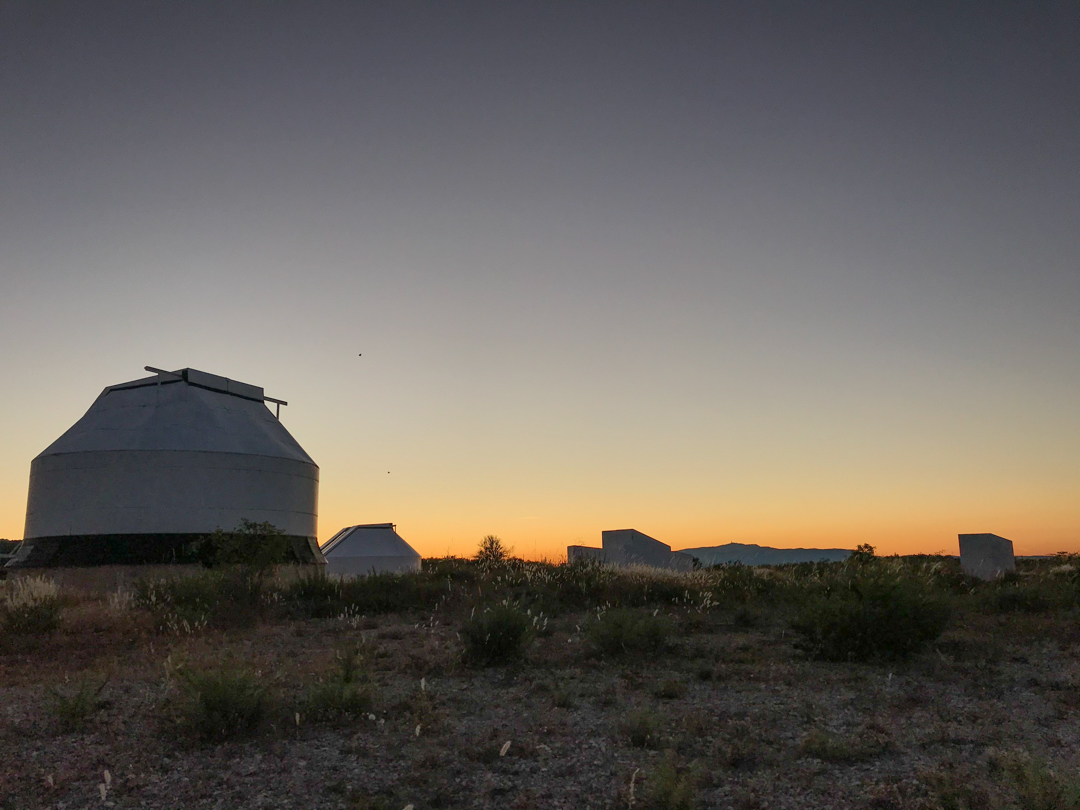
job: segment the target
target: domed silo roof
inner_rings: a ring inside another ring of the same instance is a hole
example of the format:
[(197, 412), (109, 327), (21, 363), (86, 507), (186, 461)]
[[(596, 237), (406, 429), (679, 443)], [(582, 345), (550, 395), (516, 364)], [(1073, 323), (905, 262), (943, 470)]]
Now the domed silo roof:
[(391, 523), (359, 525), (343, 528), (320, 548), (327, 562), (327, 573), (345, 576), (367, 575), (373, 573), (419, 571), (421, 567), (421, 555), (396, 533), (396, 526)]
[(318, 467), (265, 404), (264, 389), (192, 369), (183, 369), (106, 387), (84, 416), (32, 462), (23, 547), (11, 566), (78, 565), (173, 561), (183, 557), (192, 541), (217, 529), (232, 530), (244, 520), (271, 523), (290, 537), (296, 558), (321, 562), (316, 542)]

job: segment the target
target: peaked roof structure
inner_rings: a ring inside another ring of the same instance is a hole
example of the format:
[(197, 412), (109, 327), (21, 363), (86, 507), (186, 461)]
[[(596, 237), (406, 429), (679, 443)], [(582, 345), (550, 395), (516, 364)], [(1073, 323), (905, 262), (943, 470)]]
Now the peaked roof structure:
[(418, 571), (421, 565), (421, 555), (397, 534), (395, 523), (355, 525), (342, 529), (320, 548), (327, 562), (328, 573), (346, 575), (362, 575), (367, 573)]
[(79, 452), (145, 450), (237, 453), (285, 458), (310, 464), (314, 462), (266, 406), (262, 388), (192, 369), (186, 368), (105, 388), (84, 416), (41, 453), (39, 457)]
[(183, 561), (194, 539), (219, 529), (232, 530), (244, 522), (271, 524), (290, 538), (296, 560), (322, 562), (316, 541), (319, 469), (265, 403), (286, 404), (265, 396), (263, 388), (189, 368), (167, 371), (146, 367), (156, 375), (106, 387), (83, 416), (32, 461), (23, 547), (10, 565), (26, 567)]

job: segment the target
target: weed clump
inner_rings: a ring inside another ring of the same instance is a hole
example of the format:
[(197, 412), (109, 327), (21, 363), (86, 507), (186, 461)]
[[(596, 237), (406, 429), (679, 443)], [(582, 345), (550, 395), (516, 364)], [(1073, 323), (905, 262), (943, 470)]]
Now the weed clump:
[(473, 662), (482, 666), (490, 666), (508, 663), (521, 658), (531, 634), (530, 620), (525, 614), (507, 605), (501, 605), (476, 614), (462, 626), (462, 634), (465, 644), (467, 657)]
[(480, 542), (475, 557), (476, 561), (482, 563), (502, 563), (509, 559), (512, 549), (507, 546), (501, 539), (494, 535), (487, 535)]
[(359, 651), (352, 649), (339, 653), (336, 657), (337, 670), (327, 679), (315, 682), (309, 686), (303, 702), (303, 713), (310, 719), (318, 721), (332, 721), (352, 718), (370, 712), (373, 703), (371, 690), (361, 666)]
[(558, 708), (571, 709), (575, 707), (576, 703), (576, 693), (571, 688), (563, 686), (556, 689), (553, 694), (553, 705)]
[(180, 669), (178, 674), (184, 699), (180, 720), (203, 742), (220, 742), (248, 735), (256, 730), (262, 721), (267, 707), (267, 699), (265, 687), (254, 673), (244, 670), (218, 670), (196, 671)]
[(627, 717), (622, 726), (622, 730), (632, 746), (639, 748), (657, 748), (660, 741), (660, 719), (657, 713), (648, 707), (634, 710)]
[(644, 810), (692, 810), (695, 804), (695, 775), (690, 771), (684, 769), (680, 772), (677, 764), (675, 751), (670, 750), (665, 753), (659, 765), (646, 776), (644, 793), (639, 804), (633, 805)]
[(446, 593), (446, 584), (427, 572), (417, 573), (402, 573), (384, 572), (346, 579), (331, 578), (321, 572), (298, 578), (284, 587), (280, 593), (284, 608), (289, 614), (299, 618), (333, 618), (345, 615), (356, 616), (434, 609)]
[(69, 733), (84, 729), (91, 718), (109, 703), (100, 697), (109, 679), (106, 679), (96, 686), (84, 680), (72, 694), (66, 694), (58, 689), (52, 690), (49, 712), (57, 721), (62, 732)]
[(818, 728), (810, 731), (802, 741), (800, 749), (803, 754), (833, 764), (851, 764), (870, 760), (884, 753), (890, 745), (889, 736), (880, 729), (863, 729), (853, 734), (837, 734)]
[(665, 651), (669, 643), (670, 623), (665, 619), (644, 611), (628, 609), (613, 609), (602, 614), (597, 621), (588, 627), (588, 638), (593, 648), (598, 654), (606, 656), (647, 655), (655, 655)]
[(296, 613), (305, 618), (333, 618), (341, 615), (346, 606), (343, 597), (343, 581), (338, 578), (331, 578), (323, 572), (315, 572), (297, 578), (284, 587), (282, 595), (285, 602)]
[(1067, 776), (1057, 772), (1046, 763), (1021, 753), (1007, 757), (1003, 765), (1014, 783), (1020, 807), (1026, 810), (1080, 810), (1080, 775)]
[(242, 566), (230, 566), (172, 579), (140, 580), (135, 583), (132, 604), (153, 613), (160, 629), (179, 633), (195, 631), (207, 626), (226, 628), (246, 627), (253, 625), (265, 610), (266, 579), (260, 574)]
[(676, 679), (667, 679), (654, 685), (652, 692), (655, 698), (667, 700), (671, 700), (683, 697), (686, 691), (686, 686), (683, 681)]
[(290, 541), (283, 531), (269, 522), (257, 523), (244, 519), (234, 531), (215, 530), (212, 534), (195, 542), (191, 550), (198, 561), (208, 568), (223, 566), (243, 566), (262, 571), (269, 570), (272, 566), (288, 561), (290, 553)]
[(768, 757), (768, 751), (758, 731), (746, 720), (731, 723), (723, 732), (716, 745), (714, 755), (717, 761), (725, 767), (740, 771), (752, 771), (764, 763)]
[(895, 660), (905, 658), (938, 637), (944, 629), (950, 614), (948, 604), (930, 590), (923, 581), (892, 568), (866, 566), (850, 575), (836, 579), (818, 593), (813, 593), (805, 599), (792, 626), (800, 638), (797, 646), (819, 659), (833, 661)]
[(1080, 589), (1068, 587), (1068, 581), (1054, 576), (1022, 578), (1017, 576), (1003, 578), (983, 590), (977, 597), (981, 602), (984, 611), (997, 614), (1016, 613), (1042, 614), (1057, 610), (1066, 609), (1080, 602)]
[(62, 618), (62, 605), (58, 586), (52, 580), (42, 577), (22, 577), (9, 582), (0, 601), (0, 621), (7, 632), (29, 635), (49, 635), (60, 627)]

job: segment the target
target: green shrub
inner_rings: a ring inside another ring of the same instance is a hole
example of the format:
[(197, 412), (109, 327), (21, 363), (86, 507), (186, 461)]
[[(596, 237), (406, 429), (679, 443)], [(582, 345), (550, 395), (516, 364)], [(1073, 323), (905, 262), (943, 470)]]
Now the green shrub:
[(58, 689), (52, 690), (48, 711), (55, 718), (63, 732), (72, 732), (84, 729), (91, 717), (107, 705), (107, 701), (101, 698), (101, 694), (105, 687), (108, 679), (96, 685), (84, 680), (72, 694), (65, 694)]
[(647, 611), (627, 609), (614, 609), (606, 612), (595, 622), (589, 625), (587, 632), (590, 643), (597, 653), (608, 656), (647, 656), (659, 654), (667, 648), (671, 631), (670, 624), (666, 619), (653, 615)]
[(1070, 581), (1063, 577), (1046, 577), (1033, 576), (1021, 578), (1017, 577), (1003, 579), (988, 586), (977, 595), (985, 611), (992, 613), (1045, 613), (1070, 607), (1079, 602), (1080, 593)]
[(683, 681), (676, 679), (667, 679), (654, 685), (652, 692), (653, 696), (660, 699), (670, 700), (679, 698), (684, 696), (686, 691), (686, 686)]
[(182, 720), (199, 739), (208, 742), (219, 742), (247, 735), (256, 730), (264, 717), (267, 702), (265, 686), (253, 672), (242, 670), (210, 670), (198, 672), (182, 669), (178, 672), (182, 692), (185, 700), (182, 709)]
[(748, 605), (745, 604), (738, 607), (732, 615), (732, 626), (736, 629), (742, 631), (750, 630), (758, 625), (761, 619), (760, 614)]
[(353, 718), (370, 712), (373, 702), (370, 688), (366, 685), (344, 682), (336, 678), (311, 684), (304, 699), (302, 712), (305, 717), (318, 721), (329, 721)]
[(314, 683), (309, 686), (303, 702), (303, 714), (312, 720), (329, 721), (352, 718), (370, 712), (373, 703), (371, 690), (358, 650), (353, 649), (337, 653), (336, 659), (337, 669), (329, 678)]
[(1060, 774), (1044, 762), (1036, 760), (1022, 754), (1018, 754), (1009, 758), (1006, 764), (1006, 769), (1015, 784), (1020, 808), (1024, 810), (1080, 810), (1080, 775), (1074, 771), (1071, 775)]
[(529, 618), (517, 609), (503, 605), (477, 613), (462, 626), (462, 636), (465, 643), (467, 657), (476, 664), (487, 666), (504, 664), (520, 658), (531, 635)]
[(196, 558), (204, 565), (211, 568), (224, 565), (239, 565), (265, 571), (275, 565), (287, 562), (290, 555), (290, 541), (283, 531), (268, 522), (259, 523), (243, 520), (237, 528), (228, 532), (218, 529), (210, 535), (195, 542), (192, 549)]
[(332, 618), (341, 615), (346, 607), (343, 597), (342, 580), (330, 577), (322, 572), (315, 572), (297, 578), (289, 583), (282, 592), (283, 599), (294, 611), (307, 618)]
[(12, 633), (30, 635), (47, 635), (58, 629), (62, 619), (62, 604), (58, 586), (52, 580), (42, 577), (21, 577), (6, 583), (0, 605), (0, 620), (7, 631)]
[(159, 628), (177, 630), (183, 628), (192, 631), (208, 625), (216, 627), (246, 627), (252, 625), (265, 611), (265, 595), (268, 590), (267, 579), (260, 572), (241, 566), (227, 566), (192, 575), (167, 579), (135, 581), (132, 602), (134, 606), (148, 610), (157, 616)]
[(871, 544), (860, 544), (848, 557), (847, 562), (858, 565), (866, 564), (872, 562), (876, 559), (876, 550)]
[(341, 581), (341, 597), (343, 604), (359, 614), (379, 614), (417, 610), (433, 610), (446, 592), (446, 584), (425, 573), (377, 573)]
[(500, 563), (506, 561), (509, 557), (512, 549), (505, 545), (501, 539), (494, 535), (487, 535), (479, 543), (477, 552), (475, 556), (476, 561), (482, 563)]
[(677, 767), (676, 755), (674, 751), (668, 750), (656, 768), (647, 775), (645, 782), (645, 789), (639, 804), (633, 805), (642, 810), (692, 810), (695, 804), (695, 783), (694, 774), (686, 769), (681, 772)]
[(634, 710), (628, 715), (622, 724), (622, 731), (632, 746), (640, 748), (658, 748), (660, 741), (660, 719), (656, 712), (647, 707)]
[[(1000, 793), (998, 786), (990, 783), (983, 774), (976, 772), (971, 767), (959, 768), (951, 761), (943, 766), (923, 771), (918, 778), (929, 788), (930, 798), (923, 806), (928, 810), (997, 810), (1001, 807), (1000, 802), (991, 798), (991, 793)], [(1021, 810), (1011, 805), (1009, 810)]]
[(559, 686), (553, 693), (553, 705), (559, 708), (572, 709), (576, 704), (576, 691), (568, 686)]
[(729, 724), (722, 729), (714, 749), (714, 757), (717, 762), (727, 768), (742, 771), (752, 771), (766, 762), (769, 757), (769, 752), (759, 728), (744, 719)]
[(919, 579), (886, 567), (867, 568), (853, 576), (836, 580), (819, 593), (811, 593), (804, 601), (792, 627), (800, 637), (797, 645), (819, 659), (833, 661), (895, 660), (905, 658), (939, 636), (947, 623), (950, 611), (948, 605)]
[(888, 749), (890, 743), (887, 734), (879, 730), (864, 729), (854, 734), (836, 734), (823, 729), (814, 729), (809, 732), (800, 745), (800, 753), (834, 764), (850, 764), (867, 761), (880, 755)]
[(296, 579), (285, 586), (281, 592), (282, 607), (287, 613), (298, 618), (332, 618), (346, 615), (355, 616), (417, 611), (428, 611), (436, 608), (448, 593), (446, 576), (437, 571), (425, 570), (420, 573), (378, 573), (346, 579), (331, 578), (321, 573), (314, 573)]

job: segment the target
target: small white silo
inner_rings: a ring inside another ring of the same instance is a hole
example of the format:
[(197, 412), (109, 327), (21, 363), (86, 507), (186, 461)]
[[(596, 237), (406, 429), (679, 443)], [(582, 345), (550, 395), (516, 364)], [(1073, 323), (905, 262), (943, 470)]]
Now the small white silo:
[(343, 576), (360, 576), (375, 573), (399, 573), (418, 572), (421, 568), (421, 556), (396, 531), (396, 526), (390, 523), (349, 526), (341, 530), (322, 546), (321, 550), (326, 559), (328, 574)]

